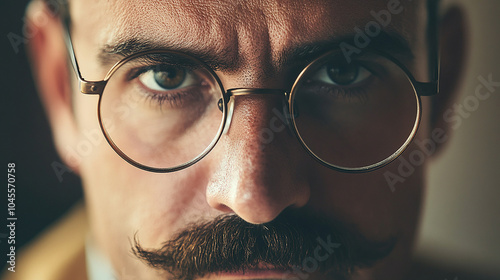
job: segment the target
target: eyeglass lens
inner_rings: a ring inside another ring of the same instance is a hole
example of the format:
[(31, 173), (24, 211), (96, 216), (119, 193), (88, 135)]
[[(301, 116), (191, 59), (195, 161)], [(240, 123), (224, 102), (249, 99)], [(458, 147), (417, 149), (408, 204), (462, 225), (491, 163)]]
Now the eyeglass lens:
[(135, 162), (148, 167), (157, 168), (171, 168), (182, 165), (198, 157), (208, 148), (217, 136), (223, 123), (223, 111), (219, 110), (218, 102), (222, 97), (222, 91), (213, 75), (198, 62), (187, 57), (169, 53), (158, 53), (140, 56), (128, 61), (122, 65), (112, 74), (102, 94), (99, 106), (101, 122), (109, 140), (114, 148)]
[[(99, 102), (99, 117), (108, 141), (118, 153), (128, 160), (150, 168), (175, 168), (198, 158), (206, 153), (220, 135), (224, 120), (224, 108), (220, 108), (219, 100), (224, 100), (222, 89), (211, 71), (198, 61), (187, 56), (166, 52), (142, 54), (129, 60), (116, 69), (109, 79)], [(338, 53), (332, 53), (317, 60), (305, 70), (295, 84), (290, 95), (296, 131), (310, 153), (331, 165), (349, 168), (363, 167), (380, 162), (394, 154), (408, 139), (416, 122), (418, 113), (418, 100), (412, 84), (404, 71), (389, 59), (379, 55), (364, 55), (349, 63)]]
[(292, 93), (293, 114), (297, 132), (309, 150), (320, 159), (332, 165), (344, 168), (356, 168), (369, 166), (380, 162), (390, 157), (402, 146), (409, 137), (417, 120), (418, 110), (418, 98), (411, 82), (404, 71), (390, 60), (380, 55), (365, 55), (349, 62), (341, 55), (332, 54), (317, 61), (305, 71), (295, 86)]

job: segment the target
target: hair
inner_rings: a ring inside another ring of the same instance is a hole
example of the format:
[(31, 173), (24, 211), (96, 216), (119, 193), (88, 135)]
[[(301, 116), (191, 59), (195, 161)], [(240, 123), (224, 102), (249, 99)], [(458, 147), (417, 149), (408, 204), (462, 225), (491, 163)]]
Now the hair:
[[(132, 253), (149, 266), (158, 270), (171, 273), (178, 280), (192, 280), (212, 273), (246, 271), (254, 269), (263, 264), (276, 269), (291, 271), (291, 269), (312, 273), (316, 271), (337, 279), (347, 279), (356, 267), (369, 267), (379, 260), (383, 259), (391, 253), (397, 241), (394, 237), (380, 241), (372, 241), (363, 236), (359, 230), (349, 225), (337, 221), (333, 222), (314, 214), (290, 209), (285, 211), (274, 220), (265, 224), (250, 224), (236, 215), (222, 215), (210, 221), (190, 224), (171, 239), (164, 243), (161, 248), (145, 249), (140, 244), (136, 233), (132, 246)], [(324, 255), (319, 259), (318, 250)]]

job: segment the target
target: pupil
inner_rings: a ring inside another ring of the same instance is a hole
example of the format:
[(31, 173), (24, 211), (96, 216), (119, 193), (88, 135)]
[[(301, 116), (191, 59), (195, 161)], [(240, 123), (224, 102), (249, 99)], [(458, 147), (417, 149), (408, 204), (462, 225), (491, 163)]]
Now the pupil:
[(358, 66), (352, 63), (353, 64), (344, 64), (339, 66), (329, 65), (327, 67), (327, 73), (330, 79), (337, 84), (342, 85), (348, 85), (352, 83), (356, 80), (358, 76), (359, 68)]
[(163, 69), (160, 71), (155, 71), (154, 76), (155, 82), (161, 87), (165, 89), (173, 89), (181, 85), (185, 78), (186, 74), (184, 69), (177, 69), (173, 67), (170, 67)]

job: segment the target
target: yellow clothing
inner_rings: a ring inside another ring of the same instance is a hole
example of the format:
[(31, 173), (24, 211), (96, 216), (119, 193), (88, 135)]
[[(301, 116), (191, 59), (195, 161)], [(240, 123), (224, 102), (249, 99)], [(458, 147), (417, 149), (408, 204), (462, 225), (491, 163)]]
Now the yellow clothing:
[[(29, 244), (17, 255), (16, 262), (16, 272), (4, 271), (1, 280), (88, 280), (86, 268), (85, 251), (85, 241), (89, 228), (86, 213), (83, 204), (78, 204), (64, 217), (54, 225), (47, 230), (31, 244)], [(450, 269), (446, 272), (441, 268), (429, 264), (419, 263), (413, 267), (411, 280), (445, 279), (452, 280), (488, 280), (499, 279), (495, 277), (481, 277), (468, 274), (459, 273), (458, 269)]]
[(7, 280), (87, 280), (85, 256), (85, 239), (88, 232), (88, 224), (85, 209), (83, 204), (78, 204), (64, 217), (54, 225), (47, 230), (38, 238), (33, 243), (28, 245), (16, 255), (16, 260), (15, 273), (7, 270), (3, 272), (2, 279)]

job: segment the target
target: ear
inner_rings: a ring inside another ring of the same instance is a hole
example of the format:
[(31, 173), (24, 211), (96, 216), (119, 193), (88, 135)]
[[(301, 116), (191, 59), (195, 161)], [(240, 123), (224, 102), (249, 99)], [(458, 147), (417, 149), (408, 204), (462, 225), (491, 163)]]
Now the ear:
[[(439, 94), (432, 98), (431, 131), (438, 128), (444, 130), (447, 136), (451, 134), (451, 124), (444, 115), (451, 109), (454, 101), (457, 96), (465, 67), (467, 48), (466, 20), (462, 9), (458, 7), (452, 7), (447, 10), (441, 20), (440, 35), (441, 33), (440, 44), (440, 61), (441, 65), (440, 74), (440, 90)], [(446, 142), (437, 145), (436, 152), (440, 152)]]
[(28, 54), (31, 60), (33, 74), (39, 93), (50, 123), (55, 144), (57, 151), (66, 164), (71, 167), (74, 171), (78, 171), (78, 163), (70, 160), (64, 156), (68, 148), (76, 145), (78, 137), (78, 131), (72, 107), (71, 98), (71, 83), (67, 57), (68, 57), (63, 38), (62, 26), (58, 16), (53, 13), (42, 1), (32, 1), (28, 7), (26, 14), (28, 27), (32, 35), (28, 43)]

